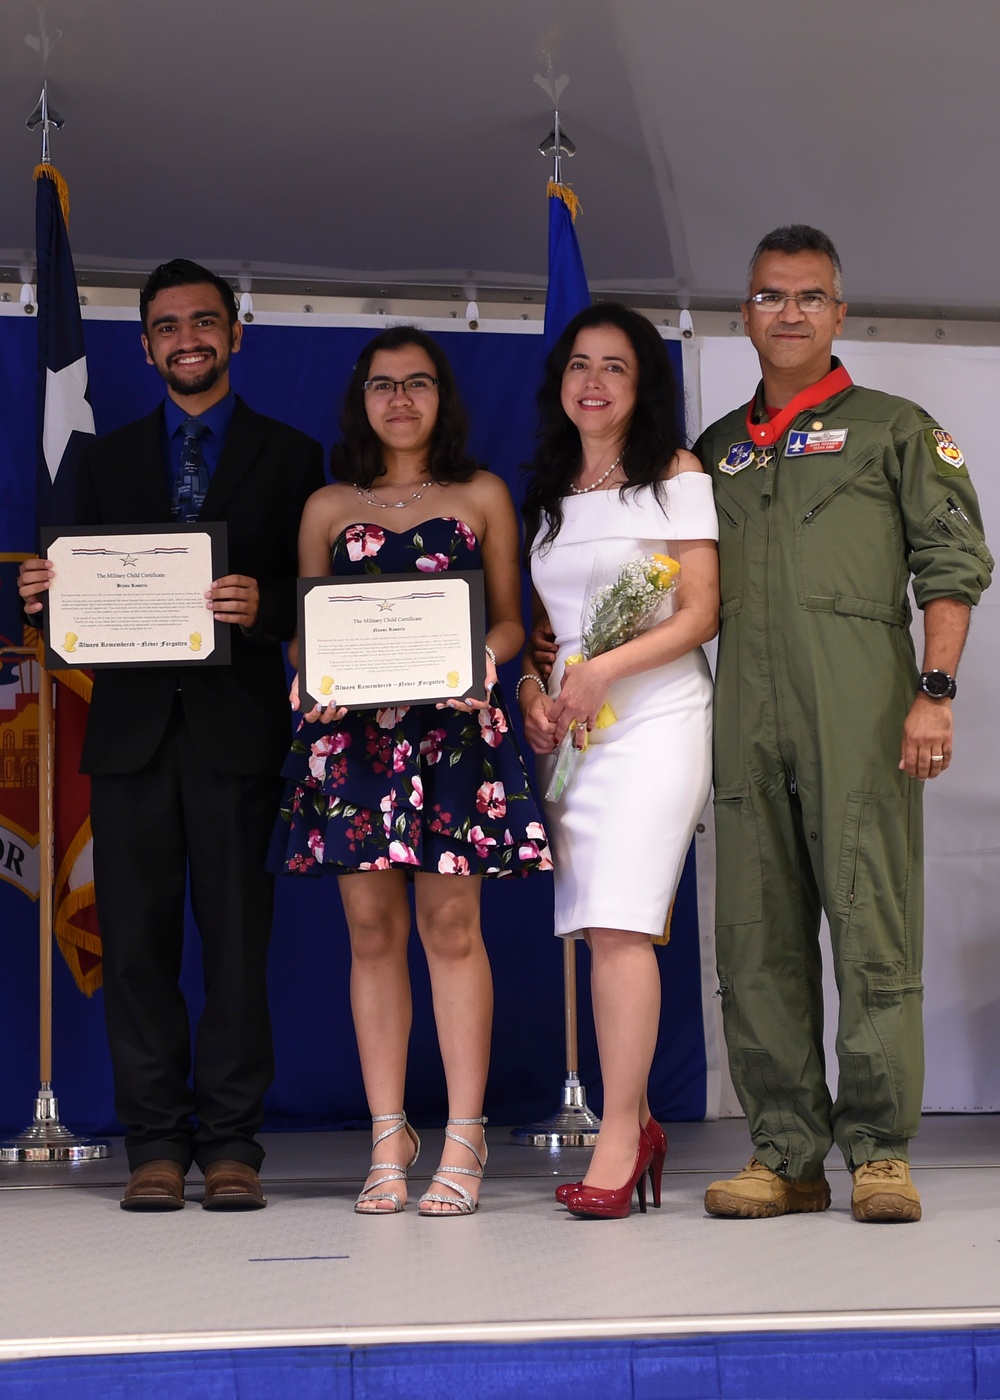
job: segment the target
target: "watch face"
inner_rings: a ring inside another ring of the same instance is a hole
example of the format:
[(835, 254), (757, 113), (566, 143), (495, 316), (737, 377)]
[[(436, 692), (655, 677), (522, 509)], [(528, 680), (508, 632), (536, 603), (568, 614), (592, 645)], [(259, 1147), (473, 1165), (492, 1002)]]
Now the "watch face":
[(935, 670), (923, 674), (920, 679), (920, 688), (928, 695), (933, 698), (945, 698), (951, 696), (953, 685), (952, 679), (946, 672)]

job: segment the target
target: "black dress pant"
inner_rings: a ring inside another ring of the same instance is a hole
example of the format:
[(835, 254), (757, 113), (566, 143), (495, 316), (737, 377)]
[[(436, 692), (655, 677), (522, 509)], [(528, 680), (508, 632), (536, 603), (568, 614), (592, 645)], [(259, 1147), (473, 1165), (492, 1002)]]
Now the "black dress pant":
[[(222, 774), (211, 767), (187, 728), (179, 696), (167, 732), (153, 760), (138, 772), (92, 777), (92, 820), (97, 911), (103, 943), (105, 1013), (115, 1084), (115, 1109), (125, 1126), (129, 1169), (156, 1158), (174, 1159), (184, 1167), (229, 1158), (259, 1168), (264, 1152), (254, 1139), (263, 1118), (263, 1096), (275, 1073), (266, 989), (266, 961), (273, 909), (273, 881), (263, 866), (281, 790), (280, 778)], [(193, 1076), (188, 1012), (179, 984), (183, 944), (185, 888), (189, 874), (193, 913), (201, 936), (205, 1002), (195, 1033)]]

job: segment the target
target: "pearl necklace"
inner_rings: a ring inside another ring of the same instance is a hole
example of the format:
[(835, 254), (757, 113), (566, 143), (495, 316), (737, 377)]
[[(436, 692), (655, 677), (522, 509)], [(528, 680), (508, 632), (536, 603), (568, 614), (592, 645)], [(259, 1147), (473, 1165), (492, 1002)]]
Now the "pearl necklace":
[(620, 465), (623, 459), (624, 453), (624, 448), (617, 458), (606, 471), (591, 484), (585, 487), (578, 487), (571, 483), (570, 488), (571, 492), (576, 495), (586, 494), (593, 491), (603, 484), (614, 472)]
[(411, 503), (420, 499), (427, 489), (435, 483), (432, 478), (426, 482), (415, 492), (407, 498), (394, 502), (384, 502), (377, 499), (370, 488), (356, 487), (357, 494), (370, 505), (380, 508), (404, 508)]

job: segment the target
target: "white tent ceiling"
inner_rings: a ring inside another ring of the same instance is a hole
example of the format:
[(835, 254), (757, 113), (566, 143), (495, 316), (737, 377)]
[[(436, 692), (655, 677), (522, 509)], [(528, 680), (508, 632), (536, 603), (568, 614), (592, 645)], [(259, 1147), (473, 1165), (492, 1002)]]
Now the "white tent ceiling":
[(534, 74), (569, 75), (560, 115), (579, 152), (565, 170), (584, 203), (578, 231), (593, 288), (726, 306), (738, 298), (747, 257), (760, 234), (779, 223), (801, 219), (827, 229), (841, 248), (855, 309), (1000, 318), (997, 62), (1000, 40), (999, 0), (422, 0), (43, 0), (0, 0), (0, 261), (15, 280), (33, 245), (32, 169), (40, 141), (24, 127), (47, 74), (51, 100), (67, 123), (52, 139), (54, 161), (71, 184), (73, 245), (79, 272), (133, 275), (177, 253), (192, 256), (236, 277), (373, 286), (538, 290), (545, 283), (545, 162), (536, 148), (551, 126), (550, 105)]

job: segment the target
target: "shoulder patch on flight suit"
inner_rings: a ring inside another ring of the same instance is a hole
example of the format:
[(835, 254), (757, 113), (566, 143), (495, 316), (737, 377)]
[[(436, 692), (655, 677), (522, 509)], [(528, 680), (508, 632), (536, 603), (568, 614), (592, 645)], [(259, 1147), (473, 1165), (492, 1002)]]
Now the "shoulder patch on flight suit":
[(968, 473), (963, 454), (949, 433), (937, 425), (924, 431), (924, 436), (929, 448), (935, 457), (935, 468), (937, 475), (948, 478), (958, 476), (967, 477)]
[(734, 475), (749, 466), (754, 457), (753, 443), (749, 441), (743, 441), (730, 446), (727, 454), (718, 464), (718, 469), (727, 475)]

